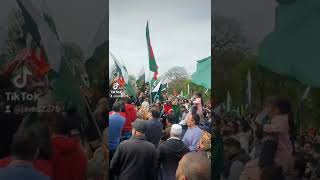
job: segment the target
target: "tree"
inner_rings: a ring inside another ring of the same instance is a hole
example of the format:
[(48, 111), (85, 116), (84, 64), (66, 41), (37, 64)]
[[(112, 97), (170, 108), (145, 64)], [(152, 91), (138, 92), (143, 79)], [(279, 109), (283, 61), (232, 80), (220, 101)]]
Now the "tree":
[(183, 67), (175, 66), (177, 67), (174, 67), (170, 69), (169, 69), (167, 73), (165, 73), (165, 75), (169, 80), (173, 81), (181, 79), (186, 79), (188, 76), (187, 70)]
[(229, 18), (224, 17), (219, 15), (216, 15), (213, 20), (214, 22), (213, 21), (214, 26), (213, 31), (214, 36), (212, 36), (213, 40), (214, 53), (231, 50), (234, 51), (247, 51), (248, 49), (245, 36), (243, 32), (241, 24), (236, 21), (235, 19)]

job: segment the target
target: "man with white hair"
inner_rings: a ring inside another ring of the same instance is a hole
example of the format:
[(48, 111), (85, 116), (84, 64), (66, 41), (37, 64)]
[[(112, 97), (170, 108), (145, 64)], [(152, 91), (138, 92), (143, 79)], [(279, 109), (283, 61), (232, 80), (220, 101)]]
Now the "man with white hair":
[(175, 174), (180, 160), (184, 155), (190, 151), (188, 147), (181, 141), (182, 129), (181, 125), (177, 124), (173, 124), (171, 127), (170, 136), (170, 138), (166, 141), (158, 146), (157, 151), (157, 164), (159, 169), (160, 167), (159, 175), (159, 179), (162, 180), (175, 180)]

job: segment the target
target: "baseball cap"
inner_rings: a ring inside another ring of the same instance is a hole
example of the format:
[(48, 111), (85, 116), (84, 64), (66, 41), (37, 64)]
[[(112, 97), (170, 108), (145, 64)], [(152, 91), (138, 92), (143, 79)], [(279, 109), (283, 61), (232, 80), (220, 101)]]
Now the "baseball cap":
[(145, 122), (146, 124), (145, 120), (138, 119), (132, 123), (132, 127), (137, 131), (141, 133), (145, 133), (146, 129), (146, 125)]

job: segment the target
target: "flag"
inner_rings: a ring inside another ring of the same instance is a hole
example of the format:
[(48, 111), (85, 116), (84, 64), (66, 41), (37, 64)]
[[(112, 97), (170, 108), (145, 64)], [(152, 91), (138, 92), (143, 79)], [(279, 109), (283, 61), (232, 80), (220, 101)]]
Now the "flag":
[(159, 92), (161, 85), (163, 81), (162, 79), (159, 83), (157, 83), (156, 87), (151, 91), (153, 92)]
[(227, 93), (227, 108), (226, 106), (227, 112), (229, 112), (231, 111), (232, 104), (232, 100), (229, 90)]
[(305, 90), (303, 96), (302, 97), (302, 101), (305, 100), (308, 96), (311, 88), (309, 85)]
[(198, 60), (197, 68), (196, 72), (192, 75), (192, 82), (196, 84), (204, 87), (208, 89), (211, 89), (211, 56), (210, 56), (206, 58), (199, 61)]
[(125, 66), (121, 64), (117, 58), (115, 57), (111, 51), (109, 51), (109, 52), (115, 63), (117, 67), (118, 71), (123, 78), (126, 84), (127, 83), (129, 82), (128, 73)]
[(71, 62), (67, 59), (63, 59), (59, 73), (54, 72), (49, 76), (52, 88), (52, 92), (51, 95), (54, 101), (61, 102), (65, 105), (65, 110), (71, 108), (76, 108), (79, 113), (80, 113), (82, 117), (87, 117), (87, 111), (85, 101), (83, 96), (81, 92), (80, 85), (78, 78), (75, 78), (70, 68), (70, 66)]
[(259, 65), (260, 65), (276, 73), (290, 77), (308, 85), (320, 87), (319, 68), (320, 64), (319, 57), (319, 46), (320, 36), (318, 35), (320, 31), (320, 25), (319, 21), (320, 15), (320, 0), (298, 1), (293, 1), (289, 4), (282, 0), (283, 2), (278, 4), (275, 13), (275, 26), (274, 31), (267, 35), (260, 45), (259, 48)]
[(251, 74), (250, 70), (248, 70), (247, 77), (247, 97), (248, 105), (250, 108), (252, 101), (252, 96), (251, 92), (252, 88), (252, 83)]
[(42, 6), (41, 10), (35, 8), (30, 0), (17, 0), (17, 3), (22, 12), (24, 20), (24, 24), (22, 28), (24, 33), (25, 37), (29, 34), (31, 35), (33, 40), (38, 47), (43, 47), (45, 51), (47, 59), (50, 65), (50, 68), (59, 73), (62, 56), (62, 48), (56, 28), (53, 20), (48, 11), (45, 1), (42, 1)]
[(136, 84), (141, 86), (141, 85), (145, 84), (145, 73), (144, 68), (143, 66), (138, 75), (138, 77), (136, 83)]
[(132, 84), (131, 83), (127, 83), (125, 86), (126, 92), (130, 97), (132, 97), (136, 98), (137, 97), (136, 92)]
[(158, 68), (154, 55), (154, 54), (151, 43), (150, 39), (149, 28), (148, 22), (147, 21), (146, 32), (146, 36), (148, 49), (149, 61), (149, 70), (153, 72), (154, 72), (154, 79), (157, 80)]
[(108, 54), (109, 44), (107, 40), (107, 24), (106, 16), (101, 23), (91, 43), (90, 44), (85, 62), (85, 66), (89, 81), (91, 90), (95, 92), (100, 96), (104, 94), (105, 90), (107, 87), (108, 82), (107, 81), (107, 75), (108, 61), (109, 59)]

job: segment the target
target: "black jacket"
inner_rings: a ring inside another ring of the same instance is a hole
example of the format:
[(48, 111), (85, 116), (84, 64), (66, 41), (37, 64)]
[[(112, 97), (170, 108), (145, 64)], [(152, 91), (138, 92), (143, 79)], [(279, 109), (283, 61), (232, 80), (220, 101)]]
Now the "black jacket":
[(159, 180), (175, 180), (175, 176), (177, 167), (180, 160), (184, 155), (190, 151), (188, 147), (180, 140), (176, 139), (168, 139), (168, 140), (161, 144), (159, 146), (157, 150), (157, 165), (159, 169), (160, 167), (159, 176)]
[(152, 143), (146, 141), (144, 137), (134, 137), (130, 139), (122, 142), (118, 147), (111, 161), (110, 168), (110, 173), (114, 174), (119, 177), (119, 180), (156, 180), (156, 149)]
[(160, 140), (162, 136), (163, 125), (160, 120), (156, 119), (150, 119), (152, 120), (148, 120), (146, 124), (147, 128), (145, 133), (147, 141), (148, 141), (155, 145), (156, 149), (158, 147)]

